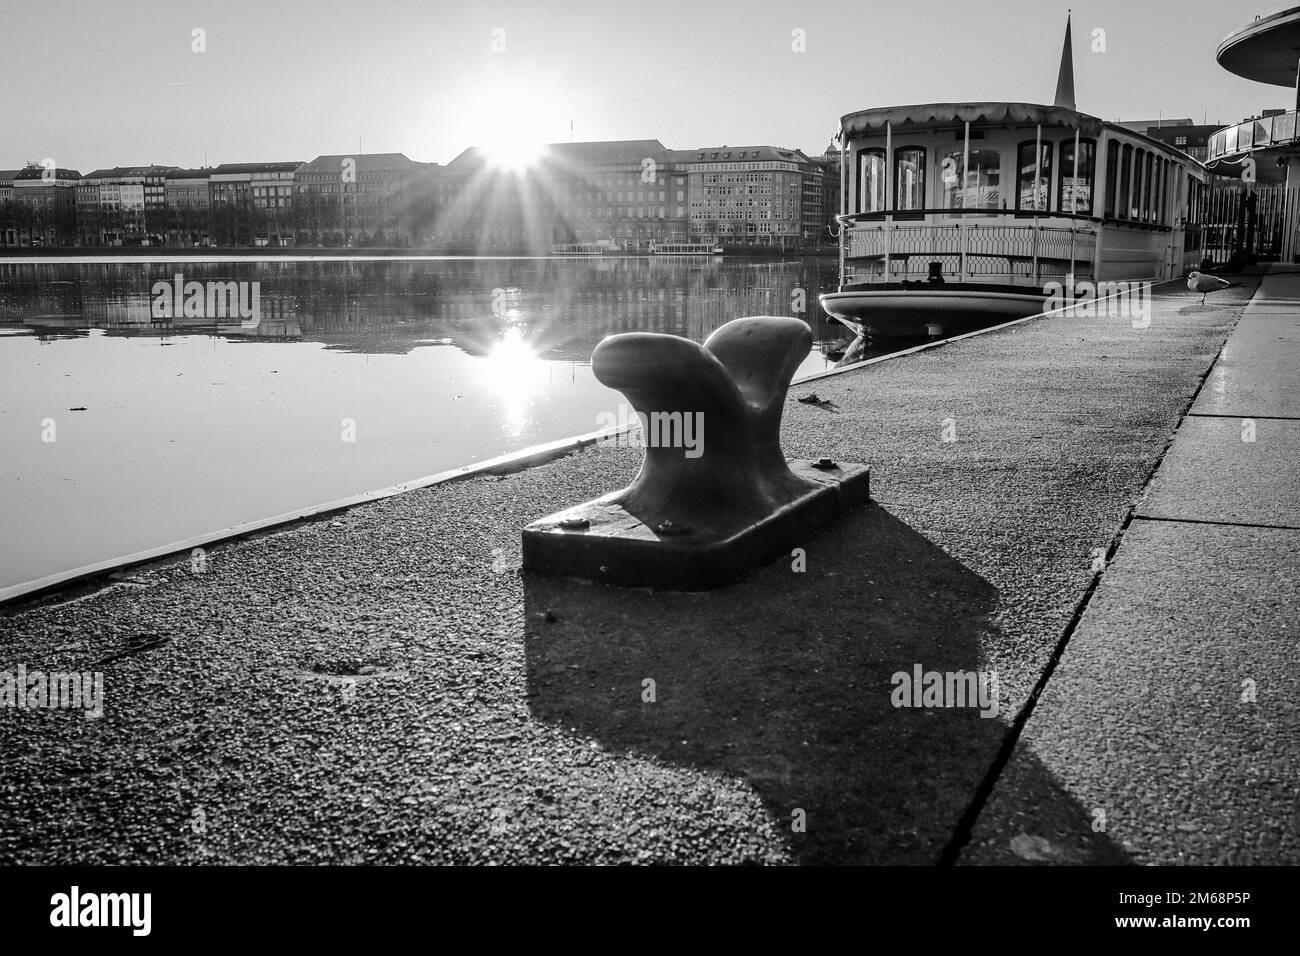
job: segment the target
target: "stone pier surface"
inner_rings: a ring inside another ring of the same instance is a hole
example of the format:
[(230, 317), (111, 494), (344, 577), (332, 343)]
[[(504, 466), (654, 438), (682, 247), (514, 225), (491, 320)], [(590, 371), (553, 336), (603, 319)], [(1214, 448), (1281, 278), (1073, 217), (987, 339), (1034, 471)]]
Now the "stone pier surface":
[[(521, 528), (538, 518), (630, 483), (642, 451), (608, 442), (526, 472), (439, 485), (210, 550), (202, 574), (185, 558), (124, 573), (98, 591), (63, 594), (0, 618), (0, 669), (104, 672), (104, 715), (0, 706), (0, 863), (440, 863), (445, 862), (940, 863), (1300, 862), (1296, 839), (1297, 507), (1295, 476), (1299, 276), (1268, 275), (1211, 297), (1203, 308), (1181, 281), (1157, 287), (1150, 317), (1052, 315), (790, 388), (780, 442), (789, 457), (869, 463), (874, 500), (727, 589), (694, 594), (617, 588), (519, 573)], [(897, 707), (897, 680), (922, 672), (996, 674), (996, 705)], [(1042, 690), (1012, 750), (1012, 735), (1039, 684)], [(1243, 419), (1254, 419), (1254, 443), (1241, 442)]]
[(1041, 859), (1075, 863), (1098, 860), (1096, 841), (1069, 817), (1040, 810), (1035, 779), (1044, 770), (1132, 861), (1150, 864), (1295, 864), (1300, 861), (1300, 497), (1300, 273), (1267, 275), (1222, 351), (1153, 480), (1044, 692), (977, 826), (964, 863), (1014, 863), (1011, 841), (1019, 832), (1033, 832)]

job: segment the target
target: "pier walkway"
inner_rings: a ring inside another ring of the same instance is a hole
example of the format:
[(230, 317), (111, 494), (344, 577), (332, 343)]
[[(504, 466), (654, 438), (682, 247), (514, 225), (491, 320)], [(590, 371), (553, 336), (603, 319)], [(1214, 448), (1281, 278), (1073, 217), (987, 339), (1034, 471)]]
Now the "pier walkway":
[[(0, 666), (105, 672), (104, 717), (0, 707), (0, 862), (658, 862), (1013, 863), (1300, 862), (1296, 823), (1300, 491), (1296, 485), (1300, 275), (1253, 276), (1202, 305), (1181, 281), (1157, 287), (1149, 321), (1060, 313), (791, 387), (782, 434), (788, 456), (871, 463), (873, 502), (734, 586), (714, 593), (650, 593), (519, 574), (520, 529), (531, 520), (629, 483), (642, 453), (609, 441), (541, 467), (431, 487), (210, 550), (199, 574), (188, 557), (121, 573), (106, 590), (56, 597), (0, 620)], [(926, 671), (997, 674), (998, 708), (893, 706), (893, 677)]]

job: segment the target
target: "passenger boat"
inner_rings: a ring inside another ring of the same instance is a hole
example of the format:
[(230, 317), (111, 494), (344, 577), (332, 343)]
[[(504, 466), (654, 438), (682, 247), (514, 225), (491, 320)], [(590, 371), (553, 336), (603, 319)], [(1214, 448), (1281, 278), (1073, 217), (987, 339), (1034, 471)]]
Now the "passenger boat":
[(651, 255), (670, 256), (723, 256), (723, 248), (719, 245), (708, 243), (670, 242), (666, 243), (652, 244), (650, 250)]
[(610, 250), (606, 244), (597, 242), (579, 242), (575, 243), (555, 244), (551, 245), (551, 256), (599, 256), (604, 255)]
[(1068, 20), (1055, 104), (1051, 106), (1017, 102), (965, 102), (874, 108), (848, 114), (841, 119), (840, 283), (838, 291), (820, 296), (822, 308), (851, 329), (878, 338), (949, 335), (1043, 312), (1055, 293), (1071, 299), (1081, 283), (1162, 281), (1196, 268), (1201, 260), (1200, 231), (1193, 226), (1208, 175), (1203, 165), (1182, 152), (1124, 127), (1075, 110), (1070, 32)]

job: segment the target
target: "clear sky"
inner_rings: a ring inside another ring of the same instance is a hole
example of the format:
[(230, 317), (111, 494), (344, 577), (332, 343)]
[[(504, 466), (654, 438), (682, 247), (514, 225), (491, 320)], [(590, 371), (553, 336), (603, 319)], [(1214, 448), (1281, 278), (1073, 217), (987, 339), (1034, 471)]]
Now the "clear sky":
[[(0, 58), (6, 76), (0, 107), (0, 169), (47, 157), (84, 173), (101, 166), (300, 160), (336, 153), (401, 151), (416, 160), (446, 162), (467, 146), (510, 138), (560, 142), (578, 140), (653, 138), (672, 148), (756, 143), (823, 150), (843, 113), (876, 106), (977, 99), (1052, 102), (1067, 5), (1038, 0), (641, 0), (79, 0), (6, 3), (0, 25)], [(1180, 116), (1229, 123), (1267, 107), (1292, 107), (1293, 92), (1240, 79), (1219, 68), (1213, 57), (1219, 40), (1238, 27), (1283, 8), (1229, 0), (1092, 0), (1073, 4), (1077, 108), (1107, 119)], [(1092, 52), (1092, 30), (1105, 29), (1105, 52)]]

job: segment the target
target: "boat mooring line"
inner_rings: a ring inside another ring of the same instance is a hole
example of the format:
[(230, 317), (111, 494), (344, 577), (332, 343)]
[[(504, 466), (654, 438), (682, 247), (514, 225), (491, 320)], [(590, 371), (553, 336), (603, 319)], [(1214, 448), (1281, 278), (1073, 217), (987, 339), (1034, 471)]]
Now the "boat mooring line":
[(0, 609), (24, 598), (30, 599), (82, 582), (128, 568), (180, 555), (197, 547), (206, 547), (229, 542), (281, 527), (346, 511), (352, 508), (415, 490), (487, 474), (510, 474), (563, 457), (587, 446), (616, 437), (640, 425), (637, 421), (620, 426), (541, 444), (480, 462), (387, 487), (303, 508), (105, 560), (0, 589)]
[(1122, 541), (1133, 521), (1138, 519), (1137, 508), (1173, 444), (1179, 429), (1202, 390), (1245, 312), (1248, 301), (1210, 363), (1200, 377), (1196, 388), (1180, 414), (1178, 422), (1145, 477), (1139, 492), (1128, 508), (1119, 528), (1112, 536), (1105, 554), (1105, 564), (1101, 570), (1095, 571), (1074, 609), (1043, 670), (1000, 745), (993, 761), (959, 821), (953, 835), (940, 854), (936, 865), (954, 866), (971, 839), (976, 824), (1000, 778), (1013, 756), (1023, 732), (1041, 695), (1045, 690), (1052, 677)]

